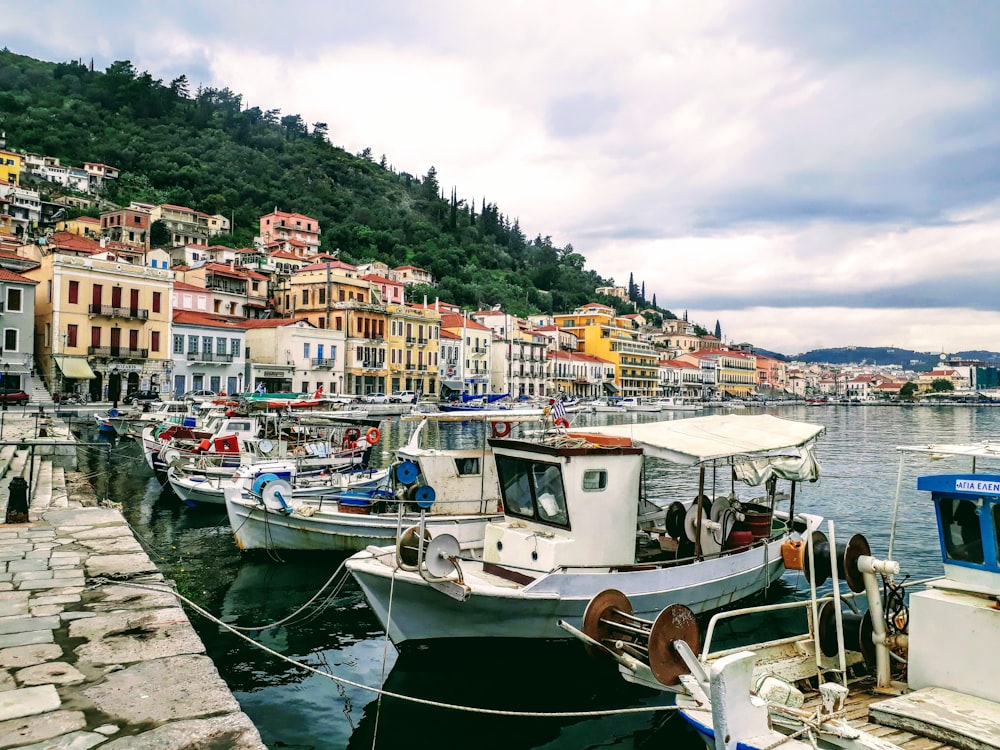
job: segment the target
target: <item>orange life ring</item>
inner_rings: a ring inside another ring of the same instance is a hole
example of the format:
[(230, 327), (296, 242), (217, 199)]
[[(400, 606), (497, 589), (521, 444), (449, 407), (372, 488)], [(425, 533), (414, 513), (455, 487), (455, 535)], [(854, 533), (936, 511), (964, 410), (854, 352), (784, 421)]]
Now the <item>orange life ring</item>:
[(512, 426), (511, 422), (493, 422), (492, 427), (493, 437), (505, 437), (511, 432)]
[(348, 440), (352, 440), (356, 441), (360, 437), (361, 433), (360, 429), (352, 427), (348, 428), (344, 432), (344, 437)]
[(555, 419), (554, 424), (557, 427), (562, 427), (567, 430), (570, 426), (568, 419), (562, 417), (558, 417), (560, 418)]
[(366, 431), (365, 436), (366, 441), (371, 445), (374, 445), (378, 443), (380, 439), (380, 431), (375, 427), (371, 427)]

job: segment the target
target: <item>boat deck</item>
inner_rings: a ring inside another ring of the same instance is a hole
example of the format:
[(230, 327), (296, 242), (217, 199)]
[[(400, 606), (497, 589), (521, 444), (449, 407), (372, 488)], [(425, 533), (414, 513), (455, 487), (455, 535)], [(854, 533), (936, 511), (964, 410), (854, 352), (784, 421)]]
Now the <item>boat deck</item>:
[[(926, 704), (925, 690), (894, 697), (872, 691), (872, 680), (866, 679), (853, 684), (841, 715), (853, 728), (869, 734), (906, 750), (986, 750), (1000, 747), (1000, 738), (996, 725), (984, 727), (985, 731), (970, 739), (948, 731), (947, 724), (952, 723), (968, 735), (972, 720), (968, 712), (968, 706), (956, 706), (950, 711), (939, 701), (938, 711), (928, 712)], [(818, 692), (808, 692), (801, 708), (810, 712), (818, 711), (823, 706)], [(930, 713), (934, 713), (937, 720), (925, 721)]]

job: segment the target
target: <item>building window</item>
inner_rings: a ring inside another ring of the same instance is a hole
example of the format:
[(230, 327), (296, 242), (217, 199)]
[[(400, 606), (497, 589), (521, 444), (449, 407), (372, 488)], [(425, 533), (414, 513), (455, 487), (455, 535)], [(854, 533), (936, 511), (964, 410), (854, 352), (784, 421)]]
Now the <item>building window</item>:
[(321, 287), (318, 291), (318, 304), (325, 304), (326, 290)]
[(9, 328), (4, 330), (4, 344), (3, 348), (5, 352), (18, 351), (18, 329)]
[(160, 351), (160, 331), (151, 331), (150, 338), (150, 347), (152, 351), (156, 352)]
[(9, 312), (22, 312), (22, 290), (18, 288), (8, 288), (7, 293), (6, 310)]
[(303, 344), (303, 357), (307, 359), (310, 358), (310, 343), (307, 342)]
[(303, 306), (309, 305), (309, 293), (308, 289), (303, 289), (302, 294), (302, 302)]
[(226, 338), (222, 337), (216, 337), (216, 353), (220, 355), (225, 355), (227, 351), (226, 344)]
[(79, 281), (70, 280), (68, 287), (68, 302), (74, 304), (79, 302)]
[(198, 347), (198, 336), (194, 335), (188, 335), (188, 354), (197, 354), (199, 350)]
[(322, 360), (324, 356), (324, 344), (317, 344), (316, 355), (317, 359)]
[(183, 344), (184, 345), (184, 335), (173, 335), (173, 354), (184, 354)]
[(234, 358), (238, 357), (240, 350), (240, 340), (237, 338), (231, 338), (230, 341), (230, 353)]
[(153, 292), (152, 299), (152, 311), (155, 313), (159, 313), (161, 310), (161, 292)]
[(97, 326), (93, 326), (91, 330), (91, 346), (95, 347), (99, 347), (101, 344), (101, 327)]
[(75, 324), (69, 324), (67, 327), (67, 347), (77, 347), (78, 326)]

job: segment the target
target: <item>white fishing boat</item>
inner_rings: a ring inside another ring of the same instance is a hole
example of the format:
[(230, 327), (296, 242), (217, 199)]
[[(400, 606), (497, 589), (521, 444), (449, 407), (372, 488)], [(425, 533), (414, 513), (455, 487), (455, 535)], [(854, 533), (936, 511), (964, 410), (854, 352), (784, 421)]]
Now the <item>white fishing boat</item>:
[(699, 411), (703, 409), (702, 405), (679, 396), (657, 398), (655, 402), (659, 405), (661, 411)]
[[(197, 416), (192, 408), (192, 404), (185, 401), (163, 401), (144, 405), (109, 410), (109, 421), (115, 432), (122, 437), (139, 437), (146, 426), (167, 423), (183, 424), (187, 417), (190, 426), (194, 427), (197, 423)], [(205, 409), (201, 414), (208, 413)]]
[(239, 549), (357, 551), (369, 545), (394, 544), (403, 530), (421, 522), (420, 505), (432, 499), (424, 524), (428, 539), (447, 532), (463, 548), (482, 547), (486, 522), (502, 518), (496, 468), (488, 449), (440, 450), (420, 447), (419, 442), (425, 420), (416, 429), (405, 447), (399, 449), (388, 483), (384, 478), (377, 486), (342, 492), (317, 504), (298, 495), (300, 485), (272, 475), (251, 479), (244, 470), (240, 482), (225, 485), (225, 503)]
[[(654, 622), (633, 616), (628, 598), (615, 591), (596, 597), (583, 633), (575, 633), (595, 650), (612, 654), (626, 680), (675, 692), (681, 714), (714, 750), (765, 750), (779, 746), (796, 750), (923, 750), (949, 747), (976, 750), (1000, 747), (1000, 681), (996, 680), (1000, 649), (1000, 473), (976, 473), (975, 460), (1000, 457), (1000, 446), (982, 444), (908, 447), (902, 451), (927, 453), (934, 457), (961, 456), (973, 458), (973, 473), (927, 475), (918, 479), (916, 488), (929, 493), (925, 518), (934, 515), (944, 575), (919, 582), (899, 577), (900, 563), (873, 556), (864, 537), (855, 534), (845, 546), (823, 535), (813, 535), (790, 557), (800, 555), (811, 590), (807, 600), (721, 613), (711, 619), (702, 646), (694, 615), (678, 607), (665, 610)], [(764, 615), (797, 607), (807, 611), (807, 631), (801, 635), (713, 651), (713, 638), (722, 620)], [(843, 603), (861, 593), (868, 607), (844, 611)], [(830, 576), (833, 584), (824, 596), (816, 590)], [(890, 555), (894, 543), (899, 497), (890, 536)]]
[[(809, 445), (824, 428), (763, 415), (759, 416), (719, 416), (640, 424), (549, 431), (535, 439), (490, 438), (500, 484), (504, 516), (487, 524), (482, 548), (464, 550), (458, 542), (442, 534), (418, 550), (416, 570), (401, 553), (401, 546), (369, 547), (346, 562), (395, 645), (432, 641), (448, 643), (471, 638), (557, 639), (569, 637), (556, 623), (561, 618), (580, 624), (592, 595), (613, 586), (634, 597), (639, 612), (651, 615), (670, 603), (683, 602), (697, 611), (710, 611), (761, 591), (782, 574), (781, 543), (816, 528), (819, 517), (794, 513), (794, 483), (817, 478), (819, 472)], [(660, 527), (637, 533), (640, 518), (642, 464), (645, 455), (699, 468), (700, 502), (661, 504)], [(728, 489), (733, 470), (757, 485), (775, 475), (792, 480), (791, 505), (783, 515), (774, 513), (772, 490), (767, 505), (744, 506), (731, 496), (704, 497), (707, 468), (721, 471)]]
[(657, 412), (661, 411), (660, 405), (655, 401), (651, 401), (639, 396), (628, 396), (623, 398), (618, 402), (624, 410), (632, 412)]

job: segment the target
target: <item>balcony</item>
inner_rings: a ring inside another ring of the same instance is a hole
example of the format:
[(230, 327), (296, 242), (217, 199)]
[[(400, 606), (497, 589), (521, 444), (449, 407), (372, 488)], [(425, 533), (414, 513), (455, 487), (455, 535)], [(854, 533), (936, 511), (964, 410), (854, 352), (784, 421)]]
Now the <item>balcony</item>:
[(188, 352), (186, 358), (188, 362), (219, 363), (231, 363), (233, 360), (233, 354), (223, 354), (207, 352), (197, 353), (199, 352)]
[(149, 349), (132, 349), (124, 347), (100, 347), (90, 346), (87, 351), (90, 356), (102, 357), (125, 358), (140, 358), (144, 359), (148, 358)]
[(355, 366), (365, 370), (384, 370), (385, 366), (383, 362), (364, 361)]
[(418, 337), (417, 342), (419, 346), (423, 346), (427, 345), (429, 340), (427, 338), (423, 337)]
[(417, 338), (413, 336), (406, 336), (405, 341), (409, 344), (413, 344), (417, 342)]
[(312, 368), (329, 369), (334, 368), (336, 360), (332, 358), (312, 358), (310, 361)]
[(91, 304), (88, 308), (89, 314), (112, 318), (136, 319), (141, 320), (148, 320), (149, 312), (147, 309), (128, 307), (121, 307), (106, 305), (101, 305)]

